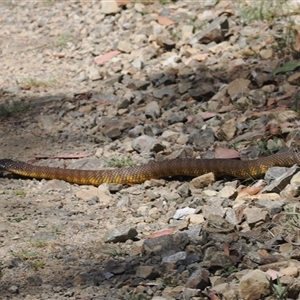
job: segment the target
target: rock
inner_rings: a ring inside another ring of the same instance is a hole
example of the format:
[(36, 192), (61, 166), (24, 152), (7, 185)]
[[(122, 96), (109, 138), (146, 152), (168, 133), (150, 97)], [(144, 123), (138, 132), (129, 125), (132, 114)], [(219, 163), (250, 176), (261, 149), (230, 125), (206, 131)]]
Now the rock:
[(117, 228), (116, 228), (106, 232), (104, 239), (105, 243), (111, 243), (124, 242), (137, 236), (138, 233), (136, 229), (131, 227), (132, 226), (125, 226)]
[(41, 286), (43, 283), (43, 281), (41, 277), (37, 275), (34, 275), (30, 276), (26, 278), (27, 284), (34, 286)]
[(174, 95), (174, 90), (171, 86), (167, 86), (159, 89), (155, 89), (153, 92), (153, 96), (158, 99), (163, 99), (163, 97), (167, 96), (172, 97), (170, 96)]
[(271, 217), (281, 212), (284, 204), (285, 203), (281, 200), (280, 200), (262, 199), (260, 199), (255, 203), (260, 207), (266, 208), (268, 212)]
[(203, 290), (210, 285), (209, 272), (201, 267), (194, 272), (192, 274), (188, 279), (185, 285), (188, 288), (198, 289)]
[(209, 173), (193, 178), (191, 182), (190, 183), (190, 189), (201, 189), (210, 185), (215, 182), (215, 177), (213, 173)]
[(19, 293), (19, 289), (18, 286), (14, 285), (13, 285), (9, 287), (8, 290), (10, 292), (14, 294), (18, 294)]
[(135, 3), (134, 4), (134, 8), (136, 11), (141, 13), (145, 12), (145, 8), (146, 9), (144, 4), (137, 2)]
[(100, 73), (98, 68), (93, 66), (89, 66), (88, 68), (87, 66), (86, 72), (87, 76), (92, 80), (94, 81), (102, 79), (102, 75)]
[(297, 277), (299, 273), (298, 268), (294, 266), (290, 266), (290, 267), (280, 269), (280, 273), (284, 275), (284, 276), (288, 276)]
[(150, 266), (138, 266), (136, 272), (136, 276), (144, 279), (155, 280), (159, 275), (158, 267)]
[(201, 214), (189, 214), (186, 218), (186, 220), (190, 223), (188, 224), (195, 225), (201, 224), (205, 223), (205, 220), (203, 215)]
[(223, 219), (220, 215), (213, 214), (209, 214), (207, 218), (207, 222), (204, 227), (203, 229), (208, 232), (215, 233), (229, 233), (233, 231), (234, 229), (234, 225), (229, 223), (228, 221)]
[(297, 112), (296, 112), (292, 110), (285, 110), (285, 113), (283, 114), (281, 113), (276, 116), (276, 120), (280, 123), (289, 122), (291, 122), (297, 119), (298, 117)]
[(189, 38), (193, 34), (194, 26), (190, 25), (183, 25), (181, 28), (182, 36), (182, 40), (185, 40)]
[(252, 90), (248, 92), (248, 97), (252, 104), (258, 107), (262, 107), (266, 105), (267, 98), (266, 93), (262, 90)]
[(119, 274), (123, 274), (126, 270), (125, 264), (119, 261), (113, 260), (109, 260), (106, 264), (104, 269), (105, 271), (116, 275)]
[(235, 187), (231, 186), (226, 186), (222, 188), (218, 193), (218, 197), (221, 198), (235, 199), (237, 195), (237, 191)]
[(282, 176), (282, 175), (286, 173), (287, 169), (288, 168), (282, 167), (272, 167), (270, 168), (269, 168), (264, 177), (264, 178), (268, 185), (269, 184), (273, 181), (277, 179)]
[[(291, 179), (300, 169), (297, 165), (294, 165), (294, 166), (290, 168), (282, 175), (275, 180), (270, 184), (265, 187), (264, 188), (261, 192), (261, 193), (268, 192), (281, 192), (287, 185), (290, 181)], [(273, 175), (268, 174), (269, 178), (271, 176), (275, 176), (274, 172), (273, 171)]]
[(260, 52), (260, 57), (265, 60), (271, 59), (273, 55), (273, 49), (269, 48), (271, 49), (262, 49)]
[(143, 135), (136, 138), (132, 141), (132, 148), (138, 152), (141, 153), (146, 153), (157, 152), (155, 153), (162, 151), (165, 147), (156, 139), (150, 136), (144, 135)]
[(194, 145), (195, 150), (201, 151), (205, 150), (209, 147), (214, 144), (215, 138), (213, 130), (211, 128), (207, 128), (200, 132), (197, 130), (190, 135), (189, 139), (189, 143), (193, 145)]
[(187, 182), (185, 183), (184, 183), (177, 188), (177, 191), (180, 196), (180, 197), (184, 198), (188, 198), (186, 197), (190, 196), (190, 192), (189, 183)]
[(257, 223), (261, 221), (265, 221), (268, 216), (268, 212), (264, 209), (255, 207), (246, 207), (244, 210), (244, 214), (248, 224), (251, 226), (253, 226)]
[(230, 141), (234, 136), (236, 132), (236, 123), (234, 119), (232, 119), (227, 121), (220, 127), (220, 128), (216, 134), (219, 140), (223, 140)]
[(218, 198), (211, 198), (210, 200), (214, 199), (215, 201), (210, 205), (204, 205), (202, 208), (202, 212), (205, 218), (214, 222), (220, 223), (219, 222), (223, 223), (223, 218), (225, 214), (225, 210), (222, 206), (222, 204), (223, 200)]
[(185, 246), (189, 243), (189, 239), (187, 234), (183, 232), (178, 232), (176, 233), (171, 235), (167, 235), (145, 240), (143, 245), (142, 247), (142, 251), (144, 254), (151, 255), (149, 254), (156, 255), (162, 255), (167, 256), (170, 251), (174, 254), (174, 251), (180, 251), (185, 248)]
[(218, 43), (222, 41), (225, 33), (228, 31), (228, 23), (227, 16), (223, 15), (222, 15), (214, 19), (214, 20), (209, 26), (209, 27), (203, 30), (201, 30), (195, 33), (190, 39), (189, 43), (192, 45), (199, 43), (204, 44), (209, 44), (210, 42), (214, 42)]
[(91, 186), (86, 189), (82, 189), (76, 192), (76, 197), (85, 201), (91, 201), (89, 200), (93, 199), (97, 201), (99, 200), (98, 195), (98, 188), (93, 186)]
[(226, 254), (225, 253), (220, 251), (216, 251), (212, 246), (211, 248), (207, 248), (206, 252), (204, 256), (202, 265), (207, 267), (210, 268), (216, 268), (227, 269), (233, 266), (234, 264), (233, 260)]
[(252, 270), (254, 271), (249, 271), (246, 275), (241, 278), (239, 285), (239, 294), (242, 299), (247, 300), (252, 300), (261, 299), (264, 297), (269, 295), (271, 291), (270, 286), (268, 279), (269, 276), (265, 273), (259, 270)]
[(188, 89), (190, 90), (188, 91), (191, 97), (197, 101), (202, 101), (209, 100), (215, 93), (215, 89), (213, 85), (214, 84), (203, 82), (202, 82), (200, 86), (196, 88), (192, 89)]
[(240, 96), (244, 95), (243, 96), (248, 94), (249, 90), (248, 86), (250, 85), (250, 81), (251, 80), (238, 78), (229, 83), (227, 87), (227, 91), (229, 95), (232, 99), (236, 99), (236, 97)]
[(145, 109), (145, 113), (146, 117), (156, 118), (160, 116), (160, 108), (157, 102), (158, 101), (152, 101), (146, 105)]
[(117, 49), (122, 52), (129, 53), (132, 51), (132, 44), (126, 41), (122, 40), (121, 40), (118, 42)]
[(100, 203), (108, 205), (108, 204), (112, 203), (112, 195), (110, 193), (109, 186), (106, 184), (101, 184), (98, 188), (97, 198), (98, 198)]
[(174, 48), (176, 43), (171, 39), (168, 37), (163, 35), (159, 35), (157, 39), (157, 44), (161, 46), (162, 47), (167, 50), (172, 50), (170, 49)]
[(185, 207), (186, 208), (178, 209), (177, 208), (175, 215), (174, 213), (173, 219), (179, 220), (180, 219), (184, 219), (184, 217), (194, 213), (196, 210), (195, 208)]
[(141, 70), (144, 66), (144, 64), (142, 60), (140, 59), (134, 59), (136, 60), (132, 61), (132, 66), (139, 70)]
[(162, 263), (177, 263), (178, 261), (186, 259), (187, 255), (185, 251), (181, 251), (179, 252), (175, 252), (177, 253), (167, 256), (166, 256), (163, 258)]
[(300, 83), (300, 73), (298, 72), (295, 73), (288, 77), (287, 81), (291, 84), (294, 85), (298, 86)]
[(101, 3), (102, 4), (101, 8), (101, 12), (105, 14), (114, 14), (118, 13), (121, 9), (121, 8), (122, 7), (118, 6), (117, 1), (113, 0), (110, 1), (102, 0)]
[(231, 208), (227, 208), (225, 219), (231, 224), (235, 225), (240, 224), (242, 220), (244, 215), (243, 216), (243, 211), (244, 207), (242, 206), (240, 206), (233, 209)]
[(67, 182), (60, 180), (53, 179), (55, 180), (50, 180), (45, 183), (44, 186), (44, 191), (48, 192), (59, 191), (66, 191), (70, 190), (70, 188)]

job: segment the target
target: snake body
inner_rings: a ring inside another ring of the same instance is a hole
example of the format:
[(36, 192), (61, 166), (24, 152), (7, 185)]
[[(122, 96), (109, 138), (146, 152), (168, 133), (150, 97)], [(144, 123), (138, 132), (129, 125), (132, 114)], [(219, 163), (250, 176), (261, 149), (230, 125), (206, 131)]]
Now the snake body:
[(98, 186), (103, 183), (141, 183), (146, 180), (164, 178), (172, 176), (188, 176), (193, 177), (212, 172), (218, 177), (226, 175), (242, 179), (262, 177), (269, 168), (275, 166), (289, 167), (295, 164), (300, 165), (300, 153), (292, 152), (286, 152), (251, 160), (217, 159), (196, 159), (192, 158), (184, 159), (176, 159), (161, 161), (151, 162), (147, 164), (110, 170), (88, 170), (66, 169), (41, 166), (37, 166), (19, 161), (7, 159), (0, 159), (0, 170), (9, 172), (26, 177), (41, 179), (58, 179), (73, 183)]

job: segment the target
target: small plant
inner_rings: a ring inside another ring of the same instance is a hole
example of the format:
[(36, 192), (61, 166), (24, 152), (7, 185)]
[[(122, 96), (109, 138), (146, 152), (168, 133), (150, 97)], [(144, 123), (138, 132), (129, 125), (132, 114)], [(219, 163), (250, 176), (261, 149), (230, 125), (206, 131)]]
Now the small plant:
[(44, 268), (45, 264), (45, 262), (40, 260), (38, 261), (32, 262), (31, 267), (36, 271), (37, 271)]
[(299, 228), (299, 222), (300, 218), (299, 213), (296, 212), (294, 208), (290, 206), (286, 206), (285, 211), (286, 209), (286, 218), (287, 224), (288, 224), (291, 231), (291, 232), (296, 233)]
[(164, 286), (169, 286), (173, 287), (178, 285), (178, 281), (174, 278), (168, 276), (168, 277), (163, 278), (162, 282)]
[(49, 6), (54, 4), (55, 2), (55, 0), (43, 0), (43, 2), (42, 0), (43, 4)]
[(0, 120), (6, 119), (12, 117), (19, 117), (20, 114), (26, 112), (30, 109), (30, 104), (24, 101), (5, 101), (5, 103), (1, 104), (0, 105)]
[[(126, 298), (126, 300), (145, 300), (148, 298), (146, 296), (142, 294), (137, 294), (139, 295), (134, 295), (129, 298)], [(125, 299), (124, 297), (123, 299)]]
[(59, 235), (62, 231), (60, 226), (55, 226), (52, 228), (52, 232), (57, 235)]
[(238, 3), (238, 10), (240, 14), (241, 18), (244, 23), (244, 24), (248, 24), (254, 21), (273, 21), (277, 18), (279, 17), (279, 13), (281, 13), (283, 9), (283, 4), (276, 0), (258, 0), (254, 2), (252, 2), (248, 5), (243, 1), (236, 2)]
[(23, 86), (24, 84), (27, 88), (32, 87), (38, 88), (39, 87), (54, 87), (57, 82), (57, 80), (53, 78), (51, 78), (47, 80), (42, 80), (34, 78), (29, 78), (25, 80), (24, 79)]
[(105, 252), (108, 255), (112, 257), (124, 257), (128, 255), (129, 254), (125, 251), (127, 250), (121, 249), (116, 249), (112, 248)]
[(33, 259), (37, 257), (38, 253), (34, 251), (27, 251), (22, 249), (20, 252), (17, 252), (11, 251), (12, 256), (18, 258), (22, 260), (29, 260)]
[(14, 222), (18, 223), (24, 220), (27, 220), (27, 217), (16, 217), (14, 218), (8, 218), (7, 220), (10, 222)]
[(42, 240), (36, 240), (31, 242), (32, 247), (39, 248), (43, 248), (47, 246), (48, 244), (46, 241)]
[(285, 287), (284, 288), (279, 277), (277, 277), (276, 285), (272, 279), (267, 277), (267, 278), (269, 282), (273, 292), (277, 300), (283, 300), (287, 299), (287, 294), (290, 287), (290, 285), (288, 285)]
[(117, 157), (113, 157), (107, 164), (108, 167), (120, 168), (126, 166), (133, 166), (134, 164), (131, 158), (129, 157), (125, 157), (121, 158)]
[(74, 38), (69, 34), (63, 34), (59, 36), (58, 37), (55, 43), (55, 46), (60, 47), (64, 47), (66, 46), (68, 42), (69, 42)]
[(17, 190), (13, 192), (15, 193), (14, 194), (17, 196), (26, 196), (26, 192), (22, 190)]
[(223, 277), (227, 277), (236, 272), (238, 272), (242, 269), (236, 268), (235, 266), (232, 266), (228, 267), (226, 271), (224, 271), (223, 275), (222, 273)]

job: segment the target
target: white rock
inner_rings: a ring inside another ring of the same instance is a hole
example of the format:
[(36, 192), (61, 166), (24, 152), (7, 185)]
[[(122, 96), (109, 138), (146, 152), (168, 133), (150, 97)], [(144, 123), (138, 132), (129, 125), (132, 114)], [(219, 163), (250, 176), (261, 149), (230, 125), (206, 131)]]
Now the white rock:
[(176, 220), (182, 219), (186, 216), (192, 214), (194, 214), (196, 210), (196, 209), (188, 207), (187, 207), (180, 209), (176, 210), (175, 215), (174, 213), (173, 219), (178, 219)]
[(105, 14), (113, 14), (118, 13), (121, 9), (122, 8), (118, 6), (117, 1), (112, 0), (106, 1), (108, 0), (102, 0), (101, 12)]

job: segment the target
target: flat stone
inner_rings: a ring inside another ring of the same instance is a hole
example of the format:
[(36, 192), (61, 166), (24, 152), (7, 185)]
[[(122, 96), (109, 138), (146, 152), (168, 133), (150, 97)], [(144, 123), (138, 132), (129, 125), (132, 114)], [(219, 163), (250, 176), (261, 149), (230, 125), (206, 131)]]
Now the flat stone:
[(268, 280), (269, 276), (265, 273), (259, 270), (251, 270), (253, 271), (249, 271), (246, 275), (241, 278), (239, 285), (239, 294), (242, 299), (247, 300), (254, 300), (261, 299), (265, 296), (269, 295), (271, 291), (270, 284)]
[(154, 266), (138, 266), (136, 272), (136, 276), (141, 278), (153, 280), (157, 278), (159, 275), (158, 268)]
[(126, 271), (125, 264), (115, 260), (110, 260), (106, 263), (105, 268), (105, 272), (108, 272), (116, 275), (121, 274), (122, 274)]
[(142, 251), (144, 254), (163, 255), (168, 255), (169, 250), (170, 251), (174, 252), (175, 251), (180, 251), (184, 249), (185, 247), (189, 242), (189, 238), (187, 234), (183, 232), (178, 232), (176, 233), (171, 235), (167, 235), (145, 240), (143, 245), (142, 247)]
[(200, 268), (193, 272), (192, 274), (188, 279), (185, 285), (188, 288), (199, 289), (203, 290), (210, 285), (209, 273), (206, 269)]
[(179, 252), (175, 252), (177, 253), (167, 256), (166, 256), (163, 258), (162, 263), (177, 263), (178, 261), (186, 259), (187, 255), (185, 251), (181, 251)]
[(126, 41), (122, 40), (121, 39), (118, 43), (117, 48), (119, 50), (122, 52), (129, 53), (132, 51), (132, 44)]
[(144, 135), (138, 137), (132, 141), (132, 148), (140, 153), (160, 152), (161, 151), (165, 148), (158, 140), (150, 136)]
[(187, 216), (186, 219), (191, 225), (196, 225), (205, 223), (205, 220), (203, 215), (201, 214), (191, 214)]
[(157, 102), (158, 101), (152, 101), (148, 103), (145, 108), (145, 113), (146, 117), (156, 118), (160, 116), (160, 108)]
[(104, 241), (107, 243), (111, 243), (124, 242), (130, 239), (132, 239), (138, 235), (138, 233), (136, 229), (130, 226), (125, 226), (117, 228), (107, 231), (104, 237)]
[(244, 210), (244, 214), (246, 218), (247, 222), (250, 226), (252, 226), (261, 221), (265, 221), (268, 215), (268, 213), (265, 209), (254, 207), (246, 207)]
[(159, 89), (155, 89), (153, 92), (153, 96), (158, 99), (161, 99), (166, 96), (172, 96), (174, 94), (174, 90), (171, 86), (167, 86)]
[(118, 6), (117, 1), (113, 0), (108, 1), (106, 0), (102, 0), (101, 3), (101, 12), (105, 14), (115, 14), (121, 11), (121, 6)]
[(179, 220), (180, 219), (184, 219), (184, 217), (190, 215), (190, 214), (194, 214), (196, 210), (195, 208), (185, 207), (186, 208), (178, 209), (177, 209), (173, 217), (173, 219)]
[(215, 177), (213, 173), (206, 173), (208, 174), (201, 175), (192, 179), (192, 180), (190, 183), (190, 188), (193, 189), (201, 189), (210, 185), (215, 182)]
[(248, 86), (250, 85), (251, 81), (247, 79), (246, 79), (239, 78), (234, 80), (228, 84), (227, 89), (229, 96), (232, 98), (236, 97), (238, 95), (243, 95), (248, 94), (249, 90)]

